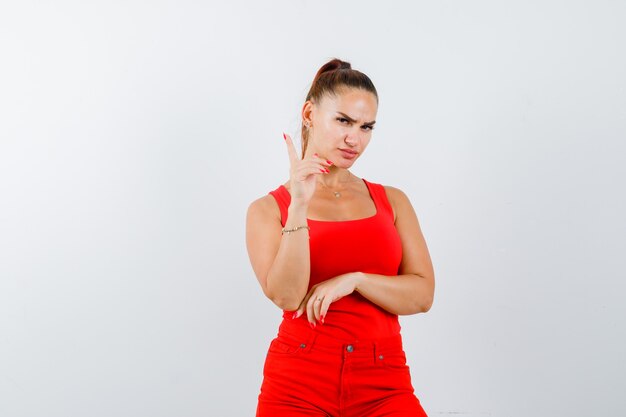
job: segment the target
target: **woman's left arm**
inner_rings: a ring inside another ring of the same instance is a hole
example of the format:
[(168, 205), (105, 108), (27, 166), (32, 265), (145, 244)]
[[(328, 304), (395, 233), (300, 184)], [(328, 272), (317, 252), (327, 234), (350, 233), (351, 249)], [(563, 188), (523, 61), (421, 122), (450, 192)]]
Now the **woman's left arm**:
[[(433, 304), (435, 283), (433, 267), (428, 249), (415, 212), (406, 194), (395, 187), (385, 186), (388, 198), (395, 214), (394, 224), (400, 236), (402, 247), (402, 259), (397, 276), (390, 276), (359, 272), (352, 272), (329, 279), (313, 286), (303, 300), (294, 317), (298, 317), (306, 311), (309, 320), (313, 326), (319, 319), (323, 324), (323, 319), (331, 303), (355, 291), (392, 314), (407, 315), (428, 311)], [(321, 300), (317, 304), (314, 300)]]
[(399, 275), (392, 278), (381, 275), (365, 273), (356, 273), (355, 290), (368, 299), (389, 312), (400, 315), (408, 315), (428, 311), (433, 304), (435, 283), (434, 276), (434, 271), (427, 245), (421, 230), (417, 216), (406, 194), (395, 187), (385, 186), (388, 198), (395, 212), (395, 225), (402, 241), (402, 259), (399, 269)]

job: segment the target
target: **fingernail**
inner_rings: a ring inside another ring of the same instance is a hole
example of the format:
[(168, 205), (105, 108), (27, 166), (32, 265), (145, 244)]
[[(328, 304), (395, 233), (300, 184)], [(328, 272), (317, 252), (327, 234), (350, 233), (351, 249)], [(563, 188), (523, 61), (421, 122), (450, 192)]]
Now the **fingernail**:
[(287, 138), (286, 139), (286, 135), (283, 131), (283, 135), (285, 142)]
[(333, 162), (328, 160), (326, 160), (327, 163), (331, 165), (333, 164)]
[(320, 320), (321, 323), (324, 324), (324, 320), (325, 316), (323, 315), (321, 315)]
[(298, 314), (297, 310), (296, 313), (295, 311), (292, 317), (292, 319), (295, 319), (297, 316), (297, 312)]
[(320, 171), (323, 173), (329, 172), (325, 169), (320, 168)]
[(313, 156), (317, 157), (320, 156), (316, 153), (314, 153)]
[(315, 326), (312, 322), (309, 322), (309, 324), (312, 329), (316, 327)]
[(327, 173), (331, 172), (326, 168), (325, 167), (325, 172)]

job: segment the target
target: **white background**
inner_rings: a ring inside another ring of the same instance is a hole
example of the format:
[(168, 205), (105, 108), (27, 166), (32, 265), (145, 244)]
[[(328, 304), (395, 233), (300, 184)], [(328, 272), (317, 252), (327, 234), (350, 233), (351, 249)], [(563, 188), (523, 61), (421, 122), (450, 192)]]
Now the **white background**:
[(623, 416), (626, 412), (625, 270), (626, 4), (622, 1), (472, 1), (392, 2), (275, 1), (271, 2), (117, 1), (1, 2), (0, 10), (0, 415), (9, 417), (254, 416), (267, 345), (276, 332), (281, 312), (262, 293), (248, 261), (244, 237), (247, 204), (287, 180), (288, 160), (281, 132), (297, 135), (301, 104), (318, 67), (337, 56), (370, 76), (380, 93), (380, 107), (371, 144), (352, 170), (358, 176), (402, 189), (411, 198), (428, 242), (436, 273), (435, 302), (428, 314), (400, 317), (415, 390), (429, 416)]

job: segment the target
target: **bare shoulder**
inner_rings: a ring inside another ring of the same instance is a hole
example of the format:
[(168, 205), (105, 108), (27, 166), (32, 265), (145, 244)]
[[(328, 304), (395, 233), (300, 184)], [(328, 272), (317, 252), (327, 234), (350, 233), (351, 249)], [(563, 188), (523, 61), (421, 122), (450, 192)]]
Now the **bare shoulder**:
[(385, 190), (389, 199), (400, 200), (404, 199), (408, 201), (408, 198), (406, 194), (400, 189), (396, 187), (388, 185), (384, 185)]
[(248, 217), (257, 217), (270, 218), (275, 217), (280, 223), (280, 209), (276, 200), (271, 194), (267, 194), (251, 202), (248, 208)]
[(388, 185), (383, 185), (389, 202), (392, 207), (394, 214), (394, 222), (397, 218), (398, 214), (401, 214), (407, 210), (413, 211), (411, 203), (407, 195), (400, 189), (396, 187)]

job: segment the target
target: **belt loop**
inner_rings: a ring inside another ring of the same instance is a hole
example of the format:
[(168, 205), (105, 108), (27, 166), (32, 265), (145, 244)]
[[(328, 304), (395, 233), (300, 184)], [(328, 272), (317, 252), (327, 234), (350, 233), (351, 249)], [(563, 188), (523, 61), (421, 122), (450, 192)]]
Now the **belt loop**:
[(373, 349), (373, 354), (374, 364), (378, 363), (377, 362), (378, 348), (378, 342), (376, 341), (374, 341), (373, 344), (374, 345), (372, 351)]

